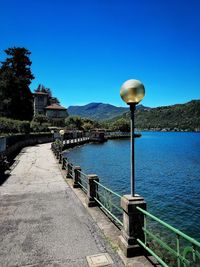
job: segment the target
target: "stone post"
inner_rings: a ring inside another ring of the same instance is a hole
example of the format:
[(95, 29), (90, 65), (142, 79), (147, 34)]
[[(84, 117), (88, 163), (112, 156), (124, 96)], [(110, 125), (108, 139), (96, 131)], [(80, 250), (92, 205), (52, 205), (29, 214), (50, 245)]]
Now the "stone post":
[(70, 174), (70, 172), (72, 168), (71, 166), (72, 164), (71, 165), (68, 161), (67, 164), (67, 169), (66, 178), (72, 178)]
[(65, 164), (66, 174), (66, 178), (68, 178), (68, 160)]
[(62, 168), (63, 170), (66, 169), (66, 162), (67, 158), (62, 157)]
[(79, 166), (75, 166), (74, 169), (74, 175), (73, 184), (73, 188), (77, 188), (81, 186), (79, 184), (78, 181), (79, 183), (79, 178), (81, 174), (80, 175), (81, 167)]
[(143, 197), (136, 195), (133, 197), (130, 195), (124, 195), (121, 199), (121, 206), (123, 210), (123, 227), (121, 232), (122, 232), (121, 236), (119, 238), (119, 245), (126, 257), (130, 257), (137, 256), (144, 254), (144, 252), (137, 242), (137, 238), (138, 238), (143, 241), (144, 241), (144, 233), (142, 229), (144, 225), (144, 216), (140, 211), (136, 209), (137, 206), (145, 210), (146, 210), (146, 202), (145, 202)]
[(59, 164), (63, 163), (62, 162), (62, 152), (59, 152)]
[(97, 203), (94, 198), (96, 197), (96, 192), (98, 189), (98, 185), (93, 181), (95, 181), (99, 182), (99, 179), (97, 175), (95, 174), (91, 174), (87, 176), (88, 178), (88, 185), (87, 190), (88, 188), (87, 197), (87, 201), (88, 207), (98, 206), (97, 205)]

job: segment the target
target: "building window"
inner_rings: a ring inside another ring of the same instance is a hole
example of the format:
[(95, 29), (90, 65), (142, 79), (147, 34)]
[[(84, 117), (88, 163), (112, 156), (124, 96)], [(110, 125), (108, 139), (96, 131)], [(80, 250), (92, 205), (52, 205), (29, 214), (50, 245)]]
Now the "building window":
[(44, 98), (42, 96), (38, 96), (38, 101), (39, 103), (43, 103), (44, 102)]

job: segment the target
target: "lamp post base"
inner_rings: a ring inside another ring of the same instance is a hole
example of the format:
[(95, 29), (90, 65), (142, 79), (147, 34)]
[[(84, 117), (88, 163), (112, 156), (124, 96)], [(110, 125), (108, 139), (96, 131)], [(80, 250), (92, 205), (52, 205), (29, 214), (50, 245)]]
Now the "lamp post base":
[(122, 234), (119, 238), (119, 246), (125, 255), (126, 257), (130, 257), (142, 255), (144, 254), (144, 250), (137, 242), (137, 238), (144, 241), (144, 233), (142, 227), (143, 229), (144, 223), (144, 215), (135, 207), (139, 207), (145, 210), (146, 210), (146, 203), (144, 200), (144, 198), (138, 195), (133, 196), (129, 195), (124, 195), (121, 199), (121, 206), (123, 210), (123, 225)]
[(140, 256), (144, 255), (145, 251), (144, 250), (141, 246), (137, 245), (129, 245), (126, 240), (125, 240), (123, 236), (119, 236), (119, 246), (124, 255), (128, 258), (139, 256)]

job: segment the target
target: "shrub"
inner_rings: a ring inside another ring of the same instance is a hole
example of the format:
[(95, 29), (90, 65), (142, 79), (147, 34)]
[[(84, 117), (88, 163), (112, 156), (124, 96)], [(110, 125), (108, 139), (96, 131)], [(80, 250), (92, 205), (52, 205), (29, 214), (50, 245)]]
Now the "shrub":
[(48, 123), (41, 123), (32, 121), (31, 124), (31, 131), (34, 132), (49, 132), (49, 128), (47, 127), (52, 126)]
[(29, 133), (30, 131), (30, 122), (26, 121), (23, 121), (15, 120), (3, 117), (0, 117), (0, 133)]
[(20, 121), (18, 125), (18, 131), (21, 133), (25, 133), (26, 134), (30, 133), (30, 122), (26, 121)]
[(45, 115), (41, 114), (38, 114), (34, 115), (34, 116), (32, 121), (35, 122), (42, 124), (43, 123), (48, 123), (49, 121), (47, 117)]

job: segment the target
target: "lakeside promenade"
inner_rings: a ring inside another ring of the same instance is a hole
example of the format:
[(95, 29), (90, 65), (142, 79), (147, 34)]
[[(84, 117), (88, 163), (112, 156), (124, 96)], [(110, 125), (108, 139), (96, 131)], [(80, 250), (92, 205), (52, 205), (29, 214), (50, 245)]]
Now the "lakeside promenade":
[(112, 259), (113, 264), (108, 266), (124, 266), (119, 256), (110, 246), (103, 236), (101, 231), (87, 211), (71, 189), (64, 180), (58, 165), (50, 149), (50, 144), (44, 144), (35, 146), (24, 148), (18, 156), (11, 171), (11, 175), (4, 184), (0, 186), (0, 267), (37, 266), (76, 267), (89, 266), (85, 257), (102, 253), (108, 253)]

